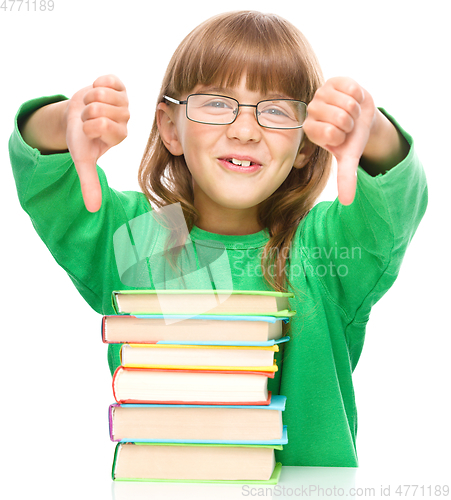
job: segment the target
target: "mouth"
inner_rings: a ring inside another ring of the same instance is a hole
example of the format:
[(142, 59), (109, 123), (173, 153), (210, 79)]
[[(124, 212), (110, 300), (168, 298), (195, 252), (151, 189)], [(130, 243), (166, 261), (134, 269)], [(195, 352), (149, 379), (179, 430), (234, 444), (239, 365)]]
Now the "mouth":
[(258, 161), (250, 158), (224, 157), (226, 158), (218, 158), (219, 162), (226, 168), (230, 170), (238, 171), (248, 173), (254, 172), (260, 169), (263, 166)]

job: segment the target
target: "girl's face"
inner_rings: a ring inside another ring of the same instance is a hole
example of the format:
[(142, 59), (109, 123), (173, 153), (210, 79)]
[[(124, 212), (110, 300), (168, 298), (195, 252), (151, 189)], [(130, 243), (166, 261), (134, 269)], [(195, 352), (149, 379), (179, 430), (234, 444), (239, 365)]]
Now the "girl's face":
[[(303, 129), (281, 130), (262, 128), (257, 122), (254, 108), (240, 107), (237, 119), (231, 125), (209, 125), (197, 123), (187, 119), (185, 105), (179, 105), (167, 112), (166, 120), (160, 118), (160, 131), (167, 148), (175, 155), (184, 155), (186, 163), (193, 177), (193, 182), (195, 206), (205, 208), (215, 205), (227, 209), (252, 209), (270, 196), (284, 181), (293, 167), (300, 168), (305, 164), (304, 155), (298, 154), (303, 134)], [(256, 104), (262, 99), (290, 97), (277, 94), (263, 95), (259, 93), (247, 90), (244, 78), (238, 87), (231, 89), (222, 89), (210, 87), (198, 86), (190, 93), (209, 93), (230, 96), (238, 100), (240, 104)], [(229, 167), (231, 159), (250, 161), (260, 166), (256, 170), (242, 171), (234, 170)], [(161, 126), (164, 121), (171, 130), (170, 141), (165, 141), (165, 127)], [(160, 108), (170, 110), (163, 103)], [(180, 98), (186, 99), (186, 95)]]

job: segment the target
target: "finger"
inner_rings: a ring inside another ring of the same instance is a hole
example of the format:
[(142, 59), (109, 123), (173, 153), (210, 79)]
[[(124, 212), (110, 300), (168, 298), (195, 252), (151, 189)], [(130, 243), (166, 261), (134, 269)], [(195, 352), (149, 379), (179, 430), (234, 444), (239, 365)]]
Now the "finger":
[(355, 121), (353, 117), (345, 110), (337, 106), (328, 104), (320, 100), (312, 102), (308, 109), (308, 114), (312, 120), (320, 122), (327, 122), (346, 133), (349, 133), (353, 130)]
[(353, 98), (358, 103), (362, 103), (364, 99), (364, 92), (361, 86), (355, 81), (350, 78), (346, 77), (334, 77), (327, 81), (324, 87), (327, 85), (340, 92), (344, 94)]
[(336, 107), (340, 109), (348, 115), (355, 121), (360, 117), (361, 113), (361, 104), (355, 99), (351, 96), (339, 91), (334, 90), (328, 94), (323, 101), (326, 105), (330, 105)]
[(99, 77), (94, 81), (93, 86), (94, 88), (99, 87), (107, 87), (113, 89), (117, 91), (125, 91), (125, 86), (117, 76), (109, 74), (111, 75), (104, 75)]
[(87, 138), (92, 140), (95, 139), (100, 139), (109, 147), (116, 145), (123, 141), (127, 136), (127, 129), (125, 123), (118, 123), (101, 116), (100, 118), (92, 119), (88, 120), (83, 123), (83, 131)]
[(125, 123), (129, 121), (130, 115), (129, 111), (127, 107), (120, 106), (120, 107), (102, 103), (100, 102), (94, 102), (84, 107), (81, 116), (82, 121), (92, 120), (94, 119), (103, 117), (115, 122), (119, 123), (123, 122)]
[(321, 87), (316, 93), (314, 98), (308, 106), (308, 113), (314, 113), (322, 102), (322, 104), (331, 105), (341, 109), (350, 115), (354, 121), (358, 119), (361, 113), (361, 107), (359, 102), (354, 97), (328, 86), (329, 87)]
[(357, 170), (359, 159), (351, 156), (346, 156), (337, 161), (337, 179), (338, 199), (342, 205), (350, 205), (353, 201), (355, 196), (357, 179)]
[(88, 211), (95, 212), (100, 209), (102, 200), (102, 195), (100, 183), (96, 168), (95, 160), (73, 160), (79, 177), (82, 194), (85, 205)]
[(125, 91), (119, 91), (106, 87), (97, 87), (91, 89), (87, 91), (83, 98), (83, 103), (86, 105), (97, 102), (108, 104), (114, 106), (128, 106), (128, 100), (127, 95)]
[(312, 142), (326, 149), (329, 147), (336, 147), (342, 145), (345, 141), (348, 134), (334, 125), (330, 123), (318, 121), (313, 119), (309, 116), (303, 126), (305, 133), (310, 140)]

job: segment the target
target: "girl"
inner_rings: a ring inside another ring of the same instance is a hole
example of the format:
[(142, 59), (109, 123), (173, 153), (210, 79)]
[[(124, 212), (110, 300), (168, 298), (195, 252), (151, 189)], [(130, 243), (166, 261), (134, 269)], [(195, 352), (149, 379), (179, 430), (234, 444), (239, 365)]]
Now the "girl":
[[(142, 192), (118, 192), (109, 188), (103, 171), (95, 165), (100, 156), (125, 138), (129, 114), (125, 88), (116, 76), (103, 76), (68, 100), (62, 95), (26, 102), (17, 113), (17, 125), (10, 141), (10, 151), (20, 202), (32, 219), (34, 227), (87, 302), (100, 314), (112, 314), (111, 291), (139, 285), (126, 283), (118, 268), (118, 253), (114, 251), (114, 236), (121, 227), (139, 239), (133, 220), (152, 213), (152, 207), (168, 207), (180, 202), (189, 238), (197, 253), (215, 251), (219, 246), (227, 252), (233, 289), (293, 291), (290, 307), (297, 312), (288, 325), (290, 341), (278, 356), (278, 375), (268, 384), (271, 392), (288, 396), (284, 420), (289, 430), (289, 442), (276, 458), (285, 465), (357, 467), (356, 436), (358, 423), (351, 375), (360, 356), (371, 307), (395, 281), (406, 248), (425, 211), (427, 200), (424, 172), (414, 152), (412, 138), (383, 110), (376, 109), (369, 93), (350, 78), (334, 78), (324, 83), (318, 63), (307, 41), (294, 26), (277, 16), (250, 12), (233, 12), (208, 19), (185, 38), (170, 61), (157, 102), (155, 119), (138, 175)], [(339, 200), (313, 205), (328, 179), (332, 154), (337, 160)], [(109, 345), (109, 363), (112, 373), (119, 364), (118, 350)], [(144, 228), (146, 245), (161, 244), (156, 233)], [(220, 290), (223, 276), (211, 275), (211, 286)], [(176, 234), (180, 244), (189, 241), (183, 231)], [(152, 276), (146, 276), (150, 287), (156, 287)]]

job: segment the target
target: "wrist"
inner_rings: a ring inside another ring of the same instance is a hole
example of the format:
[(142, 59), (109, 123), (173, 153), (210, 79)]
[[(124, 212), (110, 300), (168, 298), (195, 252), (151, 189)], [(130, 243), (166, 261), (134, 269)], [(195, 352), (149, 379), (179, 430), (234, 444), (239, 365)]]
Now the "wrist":
[(60, 117), (59, 130), (61, 135), (60, 139), (62, 143), (64, 139), (64, 144), (67, 150), (66, 133), (67, 135), (67, 121), (68, 111), (70, 104), (70, 100), (66, 100), (68, 101), (63, 101), (59, 103), (60, 107), (59, 111), (60, 113)]
[(369, 174), (374, 176), (389, 170), (402, 161), (408, 155), (409, 146), (407, 142), (398, 130), (382, 112), (376, 109), (375, 117), (371, 129), (369, 138), (360, 161), (360, 164)]
[(49, 110), (50, 117), (51, 123), (55, 123), (55, 135), (53, 144), (52, 144), (54, 151), (63, 151), (68, 150), (66, 139), (67, 123), (67, 111), (69, 107), (70, 100), (65, 100), (52, 104), (53, 109)]
[(23, 138), (30, 146), (36, 148), (43, 154), (51, 154), (53, 153), (67, 151), (66, 134), (66, 125), (65, 112), (69, 102), (65, 100), (46, 105), (41, 107), (25, 118), (19, 127)]

